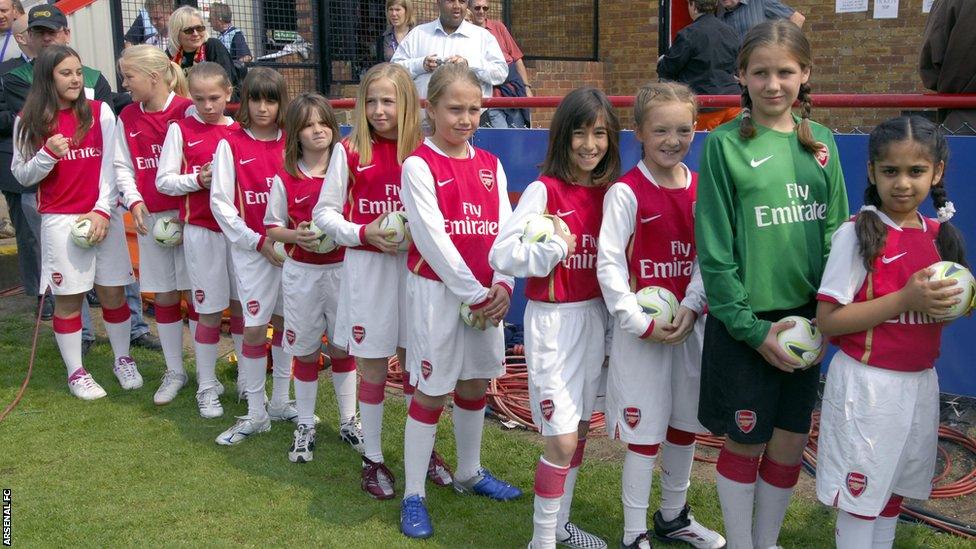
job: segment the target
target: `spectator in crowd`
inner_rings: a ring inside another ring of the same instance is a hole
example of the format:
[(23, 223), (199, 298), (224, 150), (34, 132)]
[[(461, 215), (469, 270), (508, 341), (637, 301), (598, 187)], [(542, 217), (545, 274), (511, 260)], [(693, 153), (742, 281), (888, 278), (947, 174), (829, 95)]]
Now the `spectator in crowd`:
[(782, 3), (778, 0), (720, 0), (721, 7), (720, 19), (734, 29), (741, 40), (749, 29), (761, 22), (771, 19), (787, 19), (801, 28), (806, 18), (798, 11)]
[(193, 7), (183, 6), (175, 10), (168, 21), (170, 43), (169, 50), (172, 60), (187, 73), (193, 65), (199, 62), (208, 61), (214, 62), (222, 66), (230, 78), (233, 88), (232, 102), (238, 100), (240, 80), (239, 74), (227, 49), (219, 39), (209, 37), (201, 12)]
[(210, 24), (218, 34), (218, 38), (228, 51), (233, 61), (244, 63), (252, 61), (252, 55), (243, 32), (232, 24), (232, 11), (229, 5), (224, 3), (215, 3), (210, 5)]
[(503, 83), (508, 75), (508, 67), (497, 40), (488, 31), (465, 20), (466, 0), (438, 0), (439, 19), (415, 27), (400, 44), (391, 61), (405, 67), (413, 79), (421, 98), (426, 98), (428, 85), (432, 72), (442, 63), (456, 63), (466, 65), (474, 71), (481, 83), (483, 97), (491, 97), (493, 86)]
[(416, 25), (416, 19), (411, 0), (386, 0), (386, 14), (388, 26), (382, 35), (379, 44), (378, 59), (387, 62), (391, 60), (399, 44)]
[[(925, 26), (919, 64), (919, 71), (924, 87), (942, 93), (976, 93), (976, 26), (976, 3), (971, 0), (935, 0)], [(976, 134), (976, 109), (966, 109), (946, 110), (939, 110), (939, 121), (949, 130), (957, 134)]]
[(146, 0), (144, 6), (128, 31), (125, 35), (125, 47), (144, 43), (155, 46), (166, 51), (169, 45), (168, 20), (175, 8), (174, 0)]
[(6, 61), (15, 58), (20, 57), (21, 51), (16, 40), (13, 36), (12, 25), (14, 21), (24, 15), (24, 8), (19, 0), (0, 0), (0, 62)]
[[(679, 32), (669, 50), (659, 58), (657, 68), (658, 78), (685, 83), (697, 94), (708, 95), (739, 95), (741, 90), (736, 74), (736, 59), (739, 47), (739, 38), (733, 29), (714, 16), (719, 0), (688, 0), (688, 9), (693, 22)], [(710, 130), (735, 117), (740, 112), (739, 108), (721, 109), (700, 109), (696, 126), (699, 131)]]
[[(533, 97), (533, 93), (523, 61), (523, 53), (507, 28), (501, 21), (489, 18), (490, 7), (488, 0), (467, 0), (472, 23), (488, 30), (497, 41), (508, 66), (508, 76), (502, 84), (494, 87), (493, 97)], [(509, 127), (522, 128), (529, 126), (529, 109), (518, 108), (516, 109), (489, 109), (482, 118), (490, 127), (501, 128)]]

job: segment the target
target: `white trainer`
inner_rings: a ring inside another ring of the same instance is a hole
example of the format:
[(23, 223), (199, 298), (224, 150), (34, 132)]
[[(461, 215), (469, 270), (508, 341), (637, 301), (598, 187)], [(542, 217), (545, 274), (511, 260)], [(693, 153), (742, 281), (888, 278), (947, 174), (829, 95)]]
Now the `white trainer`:
[(276, 405), (271, 401), (267, 405), (268, 414), (272, 421), (290, 421), (297, 422), (298, 416), (298, 412), (294, 401), (286, 401), (280, 405)]
[(131, 390), (143, 387), (143, 379), (138, 370), (135, 361), (129, 356), (123, 356), (116, 359), (113, 371), (123, 390)]
[(107, 396), (104, 390), (83, 368), (79, 368), (68, 380), (69, 390), (74, 396), (83, 400), (94, 400)]
[(361, 455), (365, 455), (365, 448), (362, 431), (361, 424), (358, 417), (354, 416), (340, 425), (339, 434), (341, 440), (348, 444), (357, 452)]
[(163, 375), (160, 386), (155, 393), (153, 399), (155, 405), (166, 405), (173, 401), (178, 393), (188, 381), (188, 376), (184, 373), (167, 370)]
[(288, 455), (289, 460), (294, 463), (305, 463), (313, 460), (313, 452), (315, 444), (316, 430), (314, 426), (302, 424), (294, 431), (294, 438), (293, 443), (289, 450)]
[(206, 419), (216, 418), (223, 415), (223, 409), (218, 397), (219, 392), (217, 387), (211, 387), (196, 394), (200, 416)]
[(248, 437), (252, 435), (269, 431), (271, 427), (270, 419), (266, 416), (260, 419), (253, 419), (249, 416), (239, 416), (234, 425), (219, 435), (216, 439), (216, 443), (222, 445), (234, 445), (240, 443)]
[(722, 535), (698, 523), (690, 512), (690, 507), (686, 504), (680, 514), (674, 519), (670, 521), (664, 521), (661, 512), (657, 511), (654, 515), (654, 535), (660, 539), (668, 541), (684, 542), (691, 545), (697, 549), (718, 549), (726, 547), (726, 540)]

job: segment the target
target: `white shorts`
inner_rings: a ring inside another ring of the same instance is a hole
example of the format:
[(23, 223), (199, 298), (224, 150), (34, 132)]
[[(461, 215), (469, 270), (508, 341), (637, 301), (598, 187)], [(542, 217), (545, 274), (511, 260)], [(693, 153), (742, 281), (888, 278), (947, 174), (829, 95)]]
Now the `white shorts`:
[(190, 224), (184, 226), (183, 239), (184, 254), (191, 285), (193, 303), (196, 311), (201, 314), (210, 314), (220, 312), (228, 308), (230, 300), (238, 300), (238, 295), (233, 264), (230, 254), (231, 245), (222, 233), (213, 231)]
[(937, 375), (934, 367), (918, 372), (899, 372), (865, 365), (842, 352), (837, 352), (831, 362), (823, 395), (817, 461), (817, 496), (827, 506), (835, 506), (847, 512), (867, 516), (878, 516), (892, 493), (914, 499), (928, 499), (936, 465), (939, 417), (939, 392)]
[(93, 248), (84, 249), (71, 242), (71, 229), (80, 214), (41, 214), (41, 240), (42, 266), (40, 279), (42, 293), (49, 285), (54, 295), (74, 295), (84, 293), (92, 289), (95, 284), (108, 287), (125, 286), (135, 281), (126, 241), (124, 226), (119, 212), (113, 212), (105, 239)]
[[(284, 309), (284, 329), (283, 348), (286, 353), (299, 357), (310, 355), (321, 348), (323, 334), (327, 329), (334, 330), (342, 266), (341, 264), (314, 265), (286, 259), (282, 272), (282, 290)], [(332, 333), (327, 336), (332, 342)]]
[(190, 288), (190, 282), (186, 267), (186, 263), (182, 244), (172, 247), (163, 247), (156, 243), (152, 235), (152, 228), (159, 218), (178, 218), (178, 210), (171, 210), (148, 214), (144, 219), (146, 226), (150, 228), (149, 234), (145, 235), (137, 234), (139, 249), (139, 278), (141, 291), (150, 293), (167, 292), (177, 290), (186, 290)]
[(443, 396), (453, 390), (458, 380), (481, 379), (490, 379), (504, 373), (504, 334), (502, 326), (489, 326), (485, 331), (467, 326), (460, 317), (461, 301), (442, 283), (410, 273), (407, 278), (408, 326), (409, 333), (406, 358), (411, 384), (428, 396)]
[(602, 366), (605, 355), (605, 331), (608, 314), (602, 298), (583, 302), (571, 303), (548, 303), (528, 300), (524, 318), (525, 350), (528, 372), (528, 385), (533, 421), (544, 437), (577, 432), (581, 420), (589, 421), (599, 388)]
[(335, 345), (346, 350), (353, 356), (364, 358), (385, 358), (395, 354), (397, 347), (405, 347), (407, 336), (406, 277), (408, 270), (406, 266), (406, 252), (393, 255), (361, 250), (347, 250), (344, 258), (342, 279), (335, 330)]
[(261, 253), (254, 250), (246, 250), (231, 244), (230, 248), (239, 300), (242, 306), (245, 327), (258, 327), (268, 325), (272, 315), (283, 316), (283, 305), (281, 287), (281, 277), (282, 269), (271, 264)]
[(606, 421), (608, 435), (630, 444), (651, 445), (660, 443), (665, 439), (668, 426), (692, 433), (703, 433), (708, 431), (697, 421), (701, 365), (701, 356), (705, 319), (704, 314), (696, 322), (691, 334), (682, 345), (674, 346), (640, 339), (622, 330), (615, 324), (610, 355), (607, 392)]

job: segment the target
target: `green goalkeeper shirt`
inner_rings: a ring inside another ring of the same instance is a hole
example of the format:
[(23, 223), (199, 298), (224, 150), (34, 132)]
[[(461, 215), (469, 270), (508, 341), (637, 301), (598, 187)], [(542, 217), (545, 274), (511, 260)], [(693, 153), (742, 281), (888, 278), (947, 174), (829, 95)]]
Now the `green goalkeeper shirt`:
[(742, 139), (738, 133), (738, 118), (712, 131), (707, 137), (702, 155), (695, 218), (696, 246), (710, 314), (722, 321), (733, 337), (757, 349), (768, 333), (771, 323), (757, 319), (756, 313), (799, 307), (814, 300), (828, 256), (831, 235), (849, 216), (846, 188), (835, 141), (829, 128), (810, 122), (814, 138), (825, 146), (818, 155), (804, 150), (794, 132), (784, 133), (757, 125), (757, 134), (751, 139)]

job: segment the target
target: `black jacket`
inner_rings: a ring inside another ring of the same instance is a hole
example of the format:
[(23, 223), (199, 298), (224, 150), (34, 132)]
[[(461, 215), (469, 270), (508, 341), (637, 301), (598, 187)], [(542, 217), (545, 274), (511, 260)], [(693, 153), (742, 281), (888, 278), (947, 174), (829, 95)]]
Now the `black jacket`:
[(657, 63), (658, 78), (686, 83), (697, 94), (717, 95), (730, 94), (739, 95), (741, 89), (735, 75), (737, 71), (735, 65), (739, 47), (739, 38), (733, 29), (711, 14), (705, 14), (680, 31), (668, 52)]

